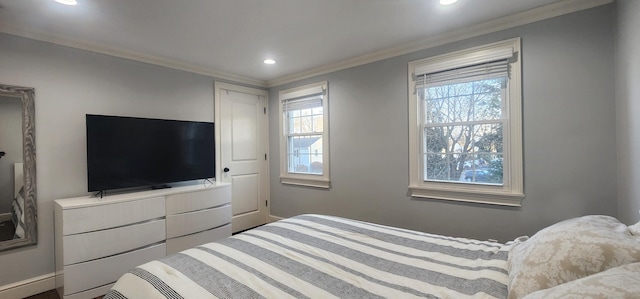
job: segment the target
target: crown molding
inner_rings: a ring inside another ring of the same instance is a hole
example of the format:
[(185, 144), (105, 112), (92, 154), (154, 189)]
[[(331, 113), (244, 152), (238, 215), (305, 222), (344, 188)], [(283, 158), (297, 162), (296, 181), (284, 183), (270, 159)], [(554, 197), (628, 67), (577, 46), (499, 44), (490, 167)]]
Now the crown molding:
[(300, 80), (378, 61), (459, 41), (474, 37), (540, 21), (551, 18), (612, 3), (615, 0), (564, 0), (490, 21), (478, 24), (474, 26), (464, 28), (433, 36), (414, 42), (360, 56), (299, 73), (285, 76), (275, 79), (266, 81), (266, 87), (273, 87)]
[(468, 27), (433, 36), (410, 43), (367, 54), (306, 71), (285, 76), (271, 80), (262, 80), (220, 71), (157, 56), (144, 54), (99, 44), (88, 43), (85, 41), (13, 27), (6, 23), (2, 24), (0, 32), (18, 36), (107, 55), (169, 68), (213, 77), (219, 80), (226, 80), (267, 88), (277, 86), (296, 81), (390, 58), (478, 36), (503, 30), (547, 19), (615, 2), (612, 0), (563, 0), (554, 3)]
[(217, 80), (228, 80), (238, 83), (242, 83), (260, 87), (266, 87), (266, 81), (215, 70), (177, 61), (177, 60), (168, 59), (153, 55), (142, 54), (142, 53), (107, 46), (100, 44), (89, 43), (85, 41), (39, 32), (27, 30), (22, 28), (13, 27), (8, 24), (2, 24), (2, 32), (12, 35), (50, 43), (54, 44), (93, 52), (144, 63), (160, 66), (182, 71), (213, 77)]

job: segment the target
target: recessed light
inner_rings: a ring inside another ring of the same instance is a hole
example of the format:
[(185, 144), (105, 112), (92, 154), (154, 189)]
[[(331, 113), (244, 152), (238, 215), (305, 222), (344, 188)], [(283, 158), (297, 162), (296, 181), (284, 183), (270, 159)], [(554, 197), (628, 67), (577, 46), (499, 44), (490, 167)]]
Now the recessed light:
[(77, 5), (77, 1), (75, 0), (54, 0), (57, 2), (61, 4), (73, 6), (73, 5)]
[(459, 0), (440, 0), (440, 4), (443, 5), (450, 5), (457, 2)]
[(276, 63), (277, 62), (273, 59), (266, 59), (263, 61), (266, 65), (267, 64), (271, 65)]

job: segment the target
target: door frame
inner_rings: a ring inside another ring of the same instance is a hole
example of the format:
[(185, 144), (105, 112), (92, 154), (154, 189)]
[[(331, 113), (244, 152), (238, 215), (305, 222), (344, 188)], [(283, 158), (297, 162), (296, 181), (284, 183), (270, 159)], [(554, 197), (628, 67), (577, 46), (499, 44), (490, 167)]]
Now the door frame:
[[(271, 222), (270, 210), (271, 206), (270, 195), (270, 167), (269, 136), (269, 102), (268, 91), (260, 89), (241, 86), (229, 83), (214, 81), (214, 123), (221, 119), (221, 108), (220, 93), (226, 90), (242, 93), (251, 94), (264, 97), (265, 116), (264, 119), (264, 147), (267, 157), (264, 170), (265, 180), (265, 197), (267, 201), (265, 223)], [(215, 135), (214, 138), (216, 146), (215, 147), (215, 154), (216, 168), (215, 172), (216, 178), (221, 178), (223, 165), (221, 159), (221, 149), (222, 145), (221, 140), (222, 133), (220, 124), (214, 126)]]

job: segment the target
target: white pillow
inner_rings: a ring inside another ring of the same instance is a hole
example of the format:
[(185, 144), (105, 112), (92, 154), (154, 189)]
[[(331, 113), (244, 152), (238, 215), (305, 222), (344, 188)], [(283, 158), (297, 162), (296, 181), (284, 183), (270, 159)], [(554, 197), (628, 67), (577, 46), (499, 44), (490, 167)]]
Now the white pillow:
[(545, 299), (568, 298), (636, 298), (640, 297), (640, 263), (634, 263), (617, 267), (586, 277), (566, 283), (547, 289), (538, 291), (525, 296), (524, 299)]
[(630, 226), (629, 227), (630, 232), (635, 236), (640, 236), (640, 222), (639, 222), (635, 224)]
[(560, 222), (541, 230), (526, 241), (514, 244), (508, 258), (509, 284), (509, 299), (520, 298), (536, 291), (545, 289), (597, 273), (615, 267), (640, 261), (640, 236), (634, 236), (628, 227), (612, 217), (608, 216), (591, 215), (567, 220)]

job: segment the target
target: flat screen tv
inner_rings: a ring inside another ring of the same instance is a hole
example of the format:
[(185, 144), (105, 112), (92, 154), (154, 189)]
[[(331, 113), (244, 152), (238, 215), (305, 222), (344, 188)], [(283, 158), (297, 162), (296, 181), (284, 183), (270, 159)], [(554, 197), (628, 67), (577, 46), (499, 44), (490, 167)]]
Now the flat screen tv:
[(135, 187), (164, 186), (169, 183), (211, 178), (214, 177), (215, 162), (214, 153), (214, 123), (114, 116), (94, 115), (86, 114), (88, 191), (102, 191)]

